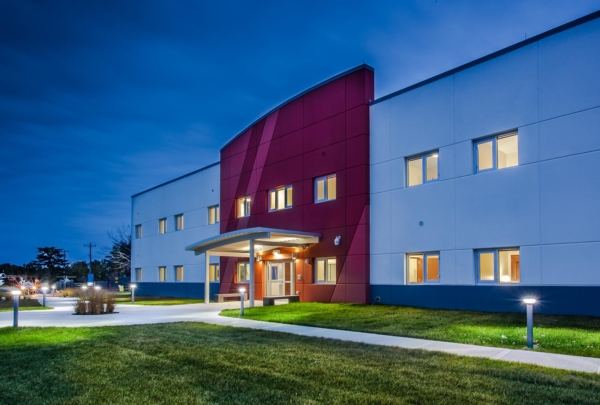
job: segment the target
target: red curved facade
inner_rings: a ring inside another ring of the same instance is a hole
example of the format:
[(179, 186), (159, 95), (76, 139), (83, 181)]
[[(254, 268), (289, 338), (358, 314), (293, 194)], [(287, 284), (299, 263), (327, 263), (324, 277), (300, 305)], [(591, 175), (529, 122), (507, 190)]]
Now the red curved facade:
[[(298, 257), (295, 261), (295, 291), (302, 301), (367, 303), (369, 299), (369, 103), (374, 97), (374, 77), (372, 69), (367, 66), (362, 66), (313, 88), (273, 111), (238, 136), (221, 150), (221, 215), (220, 232), (224, 233), (247, 228), (261, 227), (321, 233), (321, 242), (302, 249), (280, 249), (279, 258), (291, 258), (294, 251)], [(318, 284), (314, 282), (314, 258), (336, 257), (336, 284)], [(248, 260), (223, 256), (221, 260), (221, 293), (238, 291), (236, 262)], [(288, 184), (293, 187), (292, 208), (273, 212), (268, 211), (268, 191)], [(314, 185), (316, 177), (336, 174), (336, 200), (315, 204)], [(255, 299), (262, 299), (264, 292), (264, 262), (272, 258), (269, 252), (263, 252), (263, 260), (255, 264)], [(235, 199), (249, 195), (252, 202), (249, 217), (237, 218)], [(339, 245), (333, 243), (337, 235), (341, 237)]]

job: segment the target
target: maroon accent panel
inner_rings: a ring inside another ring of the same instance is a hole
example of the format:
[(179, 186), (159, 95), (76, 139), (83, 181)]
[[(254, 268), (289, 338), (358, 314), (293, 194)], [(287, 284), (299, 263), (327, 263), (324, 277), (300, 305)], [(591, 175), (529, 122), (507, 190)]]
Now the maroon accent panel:
[[(374, 98), (373, 71), (366, 69), (360, 69), (316, 88), (285, 105), (257, 123), (221, 150), (221, 233), (258, 226), (299, 231), (320, 232), (323, 241), (298, 250), (280, 249), (288, 258), (293, 253), (297, 253), (295, 289), (303, 301), (336, 302), (369, 302), (369, 101)], [(314, 284), (314, 258), (336, 257), (337, 284)], [(272, 212), (268, 212), (268, 190), (291, 184), (293, 191), (293, 208)], [(314, 203), (314, 178), (331, 174), (336, 174), (336, 200)], [(221, 292), (237, 291), (235, 268), (238, 258), (221, 258)], [(250, 196), (252, 201), (250, 218), (236, 218), (236, 199), (244, 196)], [(259, 300), (264, 294), (264, 262), (256, 262), (255, 295)], [(334, 239), (341, 236), (340, 244), (335, 246)]]

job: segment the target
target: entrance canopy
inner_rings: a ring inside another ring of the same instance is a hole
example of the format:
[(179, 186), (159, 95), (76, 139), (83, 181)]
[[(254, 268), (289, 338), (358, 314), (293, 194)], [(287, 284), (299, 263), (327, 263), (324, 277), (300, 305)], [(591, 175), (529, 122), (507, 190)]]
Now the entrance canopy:
[(320, 242), (320, 234), (314, 233), (276, 229), (270, 228), (257, 227), (234, 231), (222, 234), (200, 241), (185, 248), (188, 251), (194, 251), (197, 256), (209, 252), (211, 256), (237, 257), (250, 257), (250, 251), (257, 252), (283, 247), (302, 248), (309, 244)]

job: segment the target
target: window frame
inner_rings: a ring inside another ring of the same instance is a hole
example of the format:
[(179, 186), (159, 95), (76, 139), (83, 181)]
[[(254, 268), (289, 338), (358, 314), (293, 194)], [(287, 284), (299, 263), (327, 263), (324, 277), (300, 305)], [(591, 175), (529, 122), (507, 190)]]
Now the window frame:
[[(167, 280), (167, 267), (165, 266), (159, 266), (158, 269), (158, 282), (166, 282)], [(163, 279), (161, 281), (161, 269), (162, 271), (162, 277)]]
[[(292, 190), (292, 200), (293, 200), (293, 185), (286, 185), (269, 190), (267, 194), (267, 198), (268, 212), (272, 212), (281, 211), (292, 208), (292, 202), (293, 201), (288, 201), (288, 190)], [(284, 196), (284, 208), (278, 208), (278, 199), (279, 199), (278, 195), (280, 190), (283, 190)], [(275, 195), (275, 208), (271, 209), (271, 195), (273, 192)]]
[[(207, 207), (208, 213), (208, 225), (213, 225), (219, 223), (220, 223), (220, 206), (221, 205), (218, 204)], [(215, 219), (212, 223), (211, 221), (211, 210), (214, 210), (214, 215)]]
[[(174, 216), (175, 227), (175, 231), (179, 231), (184, 230), (184, 214), (182, 213)], [(181, 225), (180, 227), (179, 220), (180, 218), (181, 220)]]
[[(337, 285), (337, 257), (320, 257), (314, 259), (314, 284), (318, 284)], [(329, 273), (329, 261), (335, 262), (336, 270), (335, 281), (331, 282), (332, 281), (326, 281), (330, 278), (328, 277)], [(318, 262), (324, 261), (324, 280), (322, 281), (318, 280)]]
[[(406, 183), (406, 187), (413, 187), (425, 184), (434, 182), (439, 181), (440, 177), (439, 156), (439, 150), (432, 150), (432, 151), (410, 156), (405, 158)], [(422, 182), (419, 184), (409, 185), (409, 162), (418, 159), (422, 159), (421, 168)], [(427, 180), (427, 158), (432, 156), (437, 154), (437, 177), (431, 180)]]
[[(160, 234), (166, 234), (167, 232), (167, 218), (165, 217), (159, 219), (158, 232)], [(161, 224), (164, 223), (164, 228), (162, 232), (161, 231)]]
[[(250, 216), (251, 208), (251, 199), (249, 195), (245, 196), (236, 198), (236, 208), (237, 218), (245, 218)], [(239, 209), (240, 205), (240, 200), (244, 200), (244, 211), (248, 210), (246, 211), (248, 212), (244, 212), (245, 215), (240, 215)]]
[(209, 282), (220, 282), (220, 264), (209, 263)]
[[(499, 253), (503, 251), (519, 251), (519, 258), (521, 254), (519, 247), (505, 247), (501, 248), (491, 248), (479, 249), (475, 250), (475, 263), (476, 279), (478, 284), (491, 285), (521, 285), (521, 277), (519, 273), (519, 281), (512, 281), (504, 282), (500, 280)], [(481, 274), (480, 269), (481, 265), (480, 256), (481, 253), (494, 253), (494, 281), (481, 280)]]
[[(497, 170), (501, 170), (513, 167), (519, 167), (519, 162), (515, 165), (501, 168), (498, 168), (498, 156), (497, 152), (498, 146), (498, 140), (505, 138), (509, 138), (513, 136), (517, 136), (517, 160), (518, 158), (519, 149), (518, 138), (518, 129), (513, 130), (490, 136), (478, 139), (473, 141), (473, 149), (474, 157), (473, 161), (475, 174), (480, 173), (488, 172)], [(479, 159), (478, 146), (481, 144), (487, 143), (492, 142), (492, 167), (487, 169), (479, 170)]]
[[(236, 267), (236, 282), (239, 283), (246, 283), (250, 282), (250, 269), (249, 267), (250, 263), (248, 262), (237, 262)], [(245, 276), (243, 280), (240, 280), (240, 269), (243, 265), (246, 270), (245, 272)]]
[[(441, 272), (441, 256), (439, 251), (432, 251), (428, 252), (415, 252), (406, 254), (406, 284), (409, 285), (438, 284), (440, 284)], [(410, 256), (415, 256), (418, 255), (423, 256), (423, 281), (421, 282), (416, 281), (411, 283), (409, 274), (410, 270)], [(427, 258), (431, 256), (437, 256), (438, 260), (438, 280), (428, 280), (427, 275), (428, 265)]]
[[(183, 282), (184, 280), (184, 266), (182, 265), (175, 265), (174, 267), (173, 265), (175, 276), (175, 282)], [(179, 278), (178, 269), (181, 269), (181, 278)]]
[[(331, 201), (335, 201), (337, 198), (337, 173), (327, 175), (318, 177), (314, 179), (314, 185), (313, 189), (314, 195), (314, 203), (322, 203)], [(328, 179), (335, 178), (336, 184), (336, 197), (329, 200)], [(324, 199), (318, 200), (318, 182), (322, 180), (324, 181)]]

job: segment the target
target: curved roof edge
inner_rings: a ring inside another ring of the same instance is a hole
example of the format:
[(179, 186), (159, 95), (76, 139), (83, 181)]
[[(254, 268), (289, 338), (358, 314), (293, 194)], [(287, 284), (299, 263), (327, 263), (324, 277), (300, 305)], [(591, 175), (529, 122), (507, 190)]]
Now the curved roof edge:
[(235, 140), (247, 131), (252, 127), (275, 111), (281, 108), (295, 100), (316, 89), (342, 77), (359, 70), (365, 68), (374, 72), (374, 68), (367, 64), (363, 64), (342, 72), (336, 75), (309, 88), (278, 105), (267, 112), (246, 127), (235, 136), (231, 139), (220, 149), (221, 151), (228, 146)]
[(145, 190), (135, 194), (130, 197), (133, 198), (158, 188), (174, 182), (197, 173), (215, 166), (220, 164), (220, 160), (216, 162), (201, 168), (188, 173), (171, 180), (165, 182)]
[(402, 89), (381, 97), (371, 102), (370, 106), (378, 103), (423, 86), (452, 75), (469, 68), (495, 58), (543, 39), (582, 24), (600, 17), (600, 10), (594, 12), (562, 25), (502, 49), (472, 61), (442, 73)]

